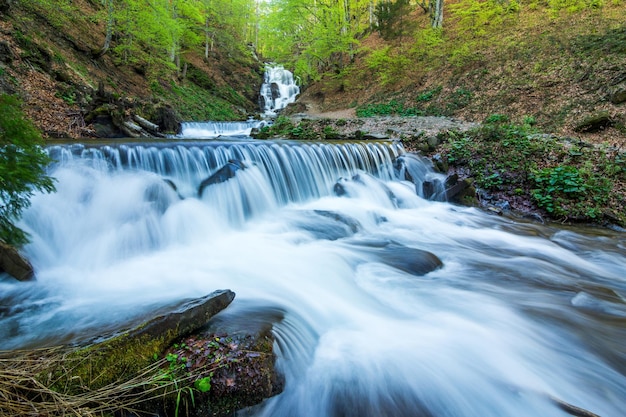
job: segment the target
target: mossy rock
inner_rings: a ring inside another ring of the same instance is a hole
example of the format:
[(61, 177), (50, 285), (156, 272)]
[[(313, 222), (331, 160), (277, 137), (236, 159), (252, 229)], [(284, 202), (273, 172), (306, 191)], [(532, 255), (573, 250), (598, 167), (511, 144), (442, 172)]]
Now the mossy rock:
[(603, 111), (598, 113), (588, 116), (575, 126), (574, 130), (577, 132), (586, 133), (590, 133), (597, 132), (608, 127), (612, 126), (614, 122), (610, 115), (608, 111)]
[(158, 316), (132, 329), (117, 335), (109, 339), (72, 352), (68, 356), (63, 369), (51, 370), (47, 376), (42, 376), (54, 381), (53, 389), (74, 394), (86, 389), (93, 390), (133, 378), (157, 359), (177, 340), (188, 335), (205, 325), (211, 317), (228, 306), (236, 296), (231, 290), (221, 290), (200, 298), (185, 302), (169, 314)]

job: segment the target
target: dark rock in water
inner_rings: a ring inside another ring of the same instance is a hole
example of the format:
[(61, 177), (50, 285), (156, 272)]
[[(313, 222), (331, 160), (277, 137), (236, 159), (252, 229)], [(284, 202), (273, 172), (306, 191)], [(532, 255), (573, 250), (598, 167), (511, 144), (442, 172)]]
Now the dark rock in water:
[(307, 231), (314, 235), (316, 239), (337, 240), (343, 238), (350, 237), (362, 229), (361, 224), (355, 219), (336, 212), (321, 210), (314, 210), (311, 215), (304, 218), (300, 218), (293, 224), (294, 226)]
[(271, 83), (270, 88), (272, 100), (273, 98), (274, 100), (280, 97), (281, 95), (280, 91), (280, 87), (277, 83), (273, 82), (275, 83)]
[(468, 205), (476, 205), (478, 202), (476, 198), (476, 189), (474, 188), (472, 179), (467, 178), (465, 179), (459, 180), (458, 175), (454, 174), (447, 178), (445, 184), (447, 201), (454, 203)]
[(415, 275), (424, 275), (441, 267), (443, 264), (437, 256), (430, 252), (414, 248), (410, 248), (396, 243), (391, 243), (381, 249), (377, 254), (381, 262), (400, 270)]
[(413, 275), (421, 276), (433, 271), (443, 266), (442, 261), (433, 253), (423, 250), (405, 246), (396, 242), (395, 241), (374, 241), (358, 242), (357, 245), (365, 247), (365, 252), (374, 255), (378, 261), (395, 268)]
[(343, 196), (347, 195), (347, 191), (344, 184), (347, 180), (343, 178), (340, 178), (335, 184), (333, 188), (333, 193), (334, 191), (335, 195), (340, 197)]
[(205, 188), (211, 185), (222, 183), (236, 176), (237, 171), (245, 169), (247, 167), (241, 161), (237, 160), (229, 160), (228, 163), (214, 173), (208, 178), (202, 181), (198, 189), (198, 197), (202, 197)]
[(155, 209), (159, 214), (163, 214), (169, 207), (172, 203), (183, 198), (178, 194), (176, 185), (170, 179), (164, 179), (163, 181), (154, 183), (147, 187), (144, 193), (144, 197), (146, 201), (150, 202)]
[(1, 241), (0, 242), (0, 272), (5, 272), (9, 275), (20, 281), (29, 281), (34, 279), (34, 271), (32, 266), (29, 261), (19, 254), (19, 252), (13, 247)]
[(608, 127), (612, 126), (614, 122), (610, 115), (607, 111), (603, 111), (587, 117), (577, 124), (574, 128), (575, 132), (590, 133), (597, 132)]

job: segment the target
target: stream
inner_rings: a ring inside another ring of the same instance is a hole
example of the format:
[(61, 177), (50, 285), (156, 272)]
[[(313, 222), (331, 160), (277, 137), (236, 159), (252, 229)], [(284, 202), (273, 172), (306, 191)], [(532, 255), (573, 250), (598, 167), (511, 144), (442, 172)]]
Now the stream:
[[(181, 300), (203, 296), (217, 289), (232, 289), (237, 295), (230, 309), (259, 314), (279, 311), (283, 319), (274, 326), (279, 368), (286, 378), (285, 392), (242, 414), (249, 416), (373, 417), (390, 416), (476, 417), (569, 416), (554, 400), (566, 402), (604, 417), (624, 417), (626, 408), (626, 233), (604, 229), (541, 224), (446, 203), (441, 192), (426, 200), (421, 192), (424, 180), (439, 186), (444, 179), (425, 161), (392, 142), (326, 143), (255, 140), (239, 135), (230, 139), (157, 141), (99, 144), (52, 144), (46, 150), (56, 160), (49, 173), (57, 179), (57, 193), (35, 195), (20, 224), (33, 238), (23, 251), (35, 266), (36, 281), (20, 283), (0, 275), (0, 349), (16, 349), (75, 342), (110, 333)], [(204, 181), (231, 164), (230, 174), (217, 182)]]

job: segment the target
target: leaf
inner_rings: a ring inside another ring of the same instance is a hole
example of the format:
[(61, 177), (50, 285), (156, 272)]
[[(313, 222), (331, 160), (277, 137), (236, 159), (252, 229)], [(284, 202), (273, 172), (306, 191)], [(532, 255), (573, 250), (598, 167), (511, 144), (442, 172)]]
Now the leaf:
[(194, 386), (194, 387), (200, 391), (200, 392), (205, 393), (209, 391), (211, 387), (211, 378), (209, 377), (205, 377), (195, 381)]

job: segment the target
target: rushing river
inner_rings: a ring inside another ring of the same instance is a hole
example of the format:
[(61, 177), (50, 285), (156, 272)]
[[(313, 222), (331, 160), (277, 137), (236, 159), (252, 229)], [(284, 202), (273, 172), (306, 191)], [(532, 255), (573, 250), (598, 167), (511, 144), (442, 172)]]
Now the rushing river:
[[(50, 173), (57, 178), (57, 193), (35, 196), (20, 225), (33, 236), (25, 251), (35, 266), (37, 280), (26, 284), (0, 278), (0, 350), (72, 341), (109, 332), (165, 306), (227, 287), (237, 293), (231, 309), (284, 311), (284, 319), (275, 326), (280, 368), (287, 378), (284, 392), (253, 411), (254, 416), (366, 417), (397, 416), (469, 417), (568, 416), (557, 401), (563, 401), (605, 417), (626, 416), (626, 234), (607, 230), (550, 226), (486, 214), (480, 210), (424, 199), (418, 195), (424, 179), (436, 184), (441, 179), (418, 158), (403, 154), (402, 146), (389, 143), (345, 144), (306, 144), (239, 140), (232, 142), (180, 142), (172, 144), (102, 146), (62, 145), (48, 148), (57, 162)], [(230, 160), (237, 162), (231, 178), (201, 188), (199, 184)], [(417, 185), (405, 178), (408, 170)]]

